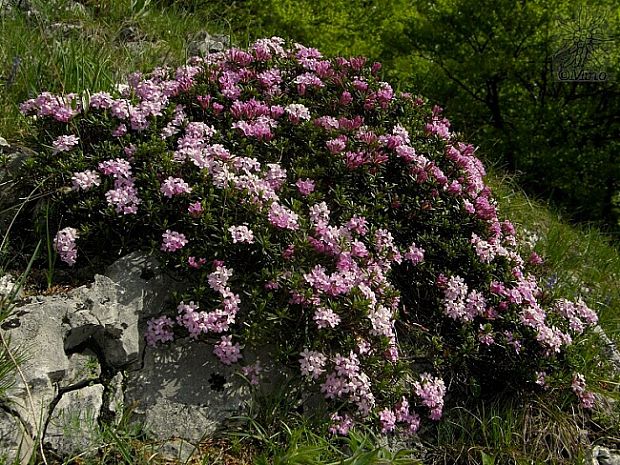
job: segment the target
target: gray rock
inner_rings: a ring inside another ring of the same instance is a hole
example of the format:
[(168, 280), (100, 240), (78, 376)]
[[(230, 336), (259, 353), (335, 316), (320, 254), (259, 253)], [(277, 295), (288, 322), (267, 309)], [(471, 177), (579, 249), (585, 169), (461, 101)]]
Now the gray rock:
[(188, 50), (190, 55), (197, 55), (202, 56), (223, 51), (231, 46), (230, 37), (223, 35), (212, 35), (205, 31), (201, 31), (195, 35), (193, 39), (188, 42)]
[(599, 446), (595, 446), (592, 451), (592, 465), (620, 465), (620, 451), (616, 450), (612, 450), (604, 447)]
[[(164, 284), (162, 279), (154, 278), (148, 281), (140, 278), (147, 260), (132, 254), (119, 261), (110, 273), (117, 278), (117, 282), (105, 276), (96, 276), (94, 284), (76, 289), (65, 295), (39, 296), (17, 309), (10, 319), (11, 325), (3, 325), (2, 332), (11, 342), (12, 347), (24, 353), (27, 360), (20, 366), (24, 379), (16, 372), (13, 387), (8, 390), (4, 400), (20, 417), (31, 438), (40, 435), (61, 392), (73, 385), (100, 378), (104, 369), (111, 376), (122, 369), (137, 368), (141, 365), (140, 355), (144, 340), (141, 331), (141, 319), (161, 310), (170, 287)], [(0, 437), (0, 450), (13, 450), (13, 446)], [(101, 409), (101, 399), (92, 407), (96, 410)], [(145, 311), (145, 305), (153, 306)], [(126, 263), (125, 273), (121, 273)]]
[(90, 339), (94, 341), (103, 354), (105, 364), (115, 368), (123, 368), (139, 360), (140, 338), (138, 323), (143, 302), (141, 296), (134, 299), (126, 299), (124, 295), (127, 291), (133, 293), (136, 289), (127, 289), (123, 284), (115, 282), (106, 276), (97, 275), (92, 286), (77, 289), (70, 294), (76, 301), (75, 312), (67, 312), (66, 319), (68, 327), (68, 333), (64, 348), (69, 351)]
[(64, 393), (55, 407), (46, 430), (45, 440), (56, 452), (65, 457), (79, 453), (88, 456), (97, 452), (97, 440), (99, 436), (98, 420), (103, 402), (104, 387), (100, 383)]
[(0, 463), (29, 463), (35, 447), (30, 435), (26, 430), (18, 415), (12, 413), (7, 409), (0, 408), (0, 445), (3, 445), (0, 449)]
[(7, 392), (7, 400), (11, 406), (20, 416), (30, 432), (34, 435), (41, 431), (50, 411), (51, 406), (57, 394), (57, 389), (63, 382), (67, 373), (78, 368), (72, 366), (64, 350), (63, 338), (64, 334), (63, 317), (71, 305), (71, 300), (64, 296), (42, 297), (33, 303), (20, 308), (18, 314), (19, 326), (3, 331), (11, 341), (11, 346), (25, 355), (26, 360), (21, 366), (22, 379), (19, 373), (15, 373), (15, 383)]
[(603, 353), (608, 357), (612, 364), (615, 369), (616, 373), (620, 374), (620, 353), (614, 342), (608, 337), (601, 326), (596, 325), (593, 330), (599, 337), (601, 341)]
[(142, 42), (147, 40), (147, 36), (141, 31), (137, 25), (126, 24), (120, 29), (118, 38), (120, 42), (126, 43), (131, 42)]
[(171, 461), (177, 463), (187, 463), (198, 450), (194, 445), (184, 440), (184, 439), (177, 438), (165, 441), (158, 447), (157, 452), (164, 460)]
[(144, 365), (141, 370), (128, 373), (128, 381), (125, 396), (125, 403), (135, 403), (136, 419), (144, 424), (146, 430), (159, 440), (166, 440), (172, 438), (182, 438), (191, 442), (198, 442), (205, 437), (213, 434), (222, 421), (240, 413), (245, 403), (250, 400), (249, 390), (239, 377), (235, 376), (233, 368), (223, 366), (212, 353), (212, 348), (206, 344), (185, 339), (167, 347), (156, 348), (146, 347)]
[(0, 0), (0, 13), (6, 13), (10, 12), (14, 9), (25, 12), (31, 10), (31, 6), (29, 1), (25, 0)]
[(250, 399), (249, 389), (233, 368), (223, 366), (212, 353), (212, 346), (197, 341), (181, 340), (167, 347), (145, 349), (144, 332), (148, 319), (161, 313), (172, 290), (177, 284), (157, 273), (157, 263), (139, 254), (130, 254), (111, 265), (104, 275), (96, 275), (92, 284), (75, 289), (63, 295), (37, 296), (15, 309), (9, 320), (0, 330), (16, 349), (24, 351), (27, 356), (20, 373), (14, 373), (14, 384), (0, 401), (0, 427), (0, 450), (27, 463), (33, 452), (35, 438), (43, 437), (43, 441), (63, 456), (95, 448), (98, 423), (120, 424), (124, 421), (127, 412), (131, 412), (153, 437), (168, 444), (166, 453), (188, 458), (193, 452), (192, 445), (214, 432), (223, 421), (239, 413)]
[(83, 27), (81, 24), (76, 24), (61, 22), (57, 22), (49, 25), (49, 32), (60, 34), (64, 37), (69, 37), (73, 34), (78, 34), (82, 33)]
[(85, 349), (83, 353), (75, 353), (68, 356), (69, 362), (69, 368), (66, 373), (64, 378), (62, 384), (66, 386), (73, 385), (89, 379), (99, 379), (101, 375), (101, 366), (95, 353), (88, 349)]
[(118, 372), (110, 379), (106, 382), (106, 390), (104, 393), (104, 407), (107, 411), (109, 417), (112, 421), (114, 425), (119, 425), (122, 421), (125, 412), (124, 395), (124, 385), (125, 379), (122, 372)]

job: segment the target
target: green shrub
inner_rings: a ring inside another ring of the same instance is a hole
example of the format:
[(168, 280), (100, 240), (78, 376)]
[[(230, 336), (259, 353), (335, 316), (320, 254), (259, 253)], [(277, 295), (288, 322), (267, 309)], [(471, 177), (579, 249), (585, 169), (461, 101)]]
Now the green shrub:
[(354, 422), (376, 421), (385, 433), (398, 426), (415, 433), (423, 415), (438, 421), (446, 402), (474, 389), (483, 396), (501, 389), (534, 390), (556, 385), (571, 388), (584, 407), (593, 407), (593, 397), (580, 373), (574, 373), (570, 356), (574, 340), (598, 319), (582, 300), (553, 299), (537, 282), (536, 268), (542, 260), (535, 254), (524, 260), (511, 222), (501, 220), (473, 147), (459, 140), (440, 110), (421, 98), (397, 93), (377, 76), (381, 66), (359, 57), (324, 59), (318, 50), (274, 38), (256, 41), (248, 51), (236, 49), (193, 60), (176, 70), (161, 68), (146, 76), (135, 73), (113, 93), (57, 96), (45, 93), (22, 104), (23, 113), (36, 117), (38, 153), (28, 160), (20, 177), (27, 185), (43, 182), (49, 195), (46, 221), (58, 227), (53, 247), (69, 266), (103, 262), (135, 249), (154, 252), (164, 267), (188, 285), (175, 299), (179, 303), (148, 323), (147, 343), (161, 345), (184, 335), (206, 343), (225, 365), (237, 363), (251, 383), (259, 383), (266, 360), (244, 360), (242, 348), (271, 347), (269, 357), (297, 369), (311, 391), (320, 391), (331, 406), (332, 431), (345, 435)]

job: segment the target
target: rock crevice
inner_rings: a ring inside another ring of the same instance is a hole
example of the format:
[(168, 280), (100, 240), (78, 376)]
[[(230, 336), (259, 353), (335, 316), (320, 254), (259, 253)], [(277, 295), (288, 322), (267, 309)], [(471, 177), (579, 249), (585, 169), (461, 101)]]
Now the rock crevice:
[[(41, 437), (45, 446), (59, 456), (64, 457), (96, 451), (99, 431), (106, 424), (118, 424), (130, 405), (135, 420), (143, 423), (145, 429), (154, 439), (163, 441), (179, 438), (194, 444), (213, 432), (222, 421), (238, 413), (249, 399), (248, 390), (232, 368), (222, 366), (207, 345), (196, 341), (181, 340), (169, 347), (156, 348), (146, 347), (143, 336), (147, 320), (161, 312), (175, 283), (160, 274), (144, 273), (145, 269), (156, 269), (156, 263), (135, 252), (117, 261), (102, 275), (96, 275), (92, 284), (75, 289), (63, 295), (34, 297), (17, 309), (1, 330), (13, 347), (24, 352), (27, 360), (20, 367), (25, 379), (21, 379), (17, 374), (0, 407), (0, 450), (5, 451), (6, 459), (27, 463), (35, 451), (37, 438)], [(215, 375), (224, 376), (225, 382), (222, 390), (212, 390), (208, 381)], [(32, 397), (32, 408), (28, 390)]]

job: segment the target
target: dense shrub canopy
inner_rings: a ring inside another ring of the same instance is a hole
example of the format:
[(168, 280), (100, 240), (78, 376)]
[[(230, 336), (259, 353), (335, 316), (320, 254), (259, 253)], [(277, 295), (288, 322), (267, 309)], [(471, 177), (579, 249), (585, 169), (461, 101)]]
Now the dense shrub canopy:
[(207, 345), (224, 364), (238, 364), (251, 383), (259, 383), (266, 360), (245, 360), (243, 348), (270, 345), (270, 356), (298, 371), (310, 390), (320, 390), (332, 408), (332, 431), (345, 434), (354, 421), (377, 421), (384, 432), (400, 427), (415, 433), (423, 417), (439, 420), (446, 397), (474, 382), (485, 391), (502, 388), (535, 389), (557, 380), (570, 384), (584, 406), (591, 406), (592, 398), (579, 374), (573, 374), (565, 356), (574, 338), (596, 322), (596, 315), (581, 301), (553, 300), (539, 287), (532, 271), (542, 261), (535, 253), (525, 261), (512, 223), (499, 219), (497, 207), (483, 179), (485, 173), (473, 146), (459, 140), (440, 110), (419, 97), (395, 92), (377, 77), (380, 65), (359, 57), (324, 59), (318, 50), (272, 38), (257, 41), (247, 51), (236, 48), (202, 58), (197, 57), (178, 69), (157, 69), (147, 76), (134, 74), (112, 94), (100, 92), (88, 96), (43, 94), (22, 104), (22, 112), (37, 118), (41, 151), (26, 163), (24, 179), (54, 191), (46, 221), (59, 226), (53, 246), (67, 266), (78, 266), (100, 255), (103, 247), (111, 255), (141, 248), (155, 252), (163, 265), (188, 285), (170, 308), (148, 323), (147, 341), (154, 346), (187, 336)]

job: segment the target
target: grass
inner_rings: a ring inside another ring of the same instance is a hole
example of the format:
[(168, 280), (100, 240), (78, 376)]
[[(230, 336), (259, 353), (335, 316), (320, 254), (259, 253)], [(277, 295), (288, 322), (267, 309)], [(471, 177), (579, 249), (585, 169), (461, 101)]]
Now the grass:
[(98, 2), (82, 2), (89, 6), (76, 9), (76, 2), (65, 0), (46, 1), (34, 0), (31, 13), (0, 14), (0, 27), (3, 46), (0, 50), (0, 132), (9, 143), (21, 141), (29, 130), (26, 123), (17, 110), (19, 103), (38, 94), (42, 90), (61, 93), (110, 88), (125, 78), (129, 72), (150, 70), (157, 66), (181, 64), (188, 57), (188, 42), (208, 24), (208, 13), (196, 14), (177, 8), (155, 9), (149, 1), (121, 0)]
[(581, 295), (591, 303), (599, 315), (601, 324), (609, 336), (619, 342), (620, 328), (620, 251), (603, 232), (594, 227), (572, 225), (565, 221), (545, 203), (528, 197), (519, 187), (514, 178), (504, 174), (491, 172), (487, 180), (499, 202), (500, 210), (504, 216), (511, 219), (521, 230), (535, 233), (539, 237), (534, 249), (546, 259), (545, 269), (549, 277), (557, 281), (552, 290), (555, 295), (573, 298)]
[[(177, 7), (147, 0), (84, 1), (79, 8), (74, 2), (33, 0), (33, 13), (0, 14), (0, 133), (10, 144), (20, 146), (31, 134), (27, 122), (19, 115), (18, 104), (44, 90), (55, 92), (77, 92), (106, 89), (122, 81), (129, 72), (183, 63), (189, 54), (189, 41), (205, 30), (214, 33), (228, 31), (225, 16), (239, 6), (238, 2), (193, 2), (201, 8), (188, 8), (189, 2), (176, 2)], [(446, 418), (435, 430), (426, 432), (426, 463), (442, 464), (455, 463), (473, 464), (580, 463), (590, 442), (620, 446), (620, 427), (618, 407), (589, 417), (568, 408), (568, 399), (556, 398), (551, 394), (534, 399), (497, 398), (485, 403), (474, 400), (446, 412)], [(519, 188), (514, 178), (492, 171), (487, 179), (498, 199), (503, 216), (513, 219), (523, 234), (534, 233), (539, 237), (534, 247), (546, 259), (545, 270), (550, 280), (557, 281), (548, 292), (569, 297), (583, 295), (599, 314), (601, 325), (612, 339), (620, 343), (620, 253), (597, 228), (571, 226), (543, 202), (529, 198)], [(417, 463), (408, 451), (391, 450), (372, 431), (354, 431), (348, 438), (332, 439), (321, 428), (287, 410), (288, 400), (283, 391), (269, 401), (261, 400), (262, 410), (256, 411), (222, 438), (204, 442), (190, 464), (394, 464)], [(148, 441), (145, 432), (131, 423), (129, 412), (117, 428), (108, 425), (101, 428), (98, 449), (94, 455), (81, 454), (63, 462), (69, 464), (151, 464), (168, 463), (158, 452), (158, 445)], [(607, 397), (617, 395), (618, 377), (613, 377), (600, 358), (595, 335), (579, 341), (581, 365)], [(0, 348), (0, 393), (16, 368), (7, 345)], [(10, 314), (10, 304), (0, 315), (0, 323)], [(581, 436), (583, 431), (589, 431), (589, 437)]]

